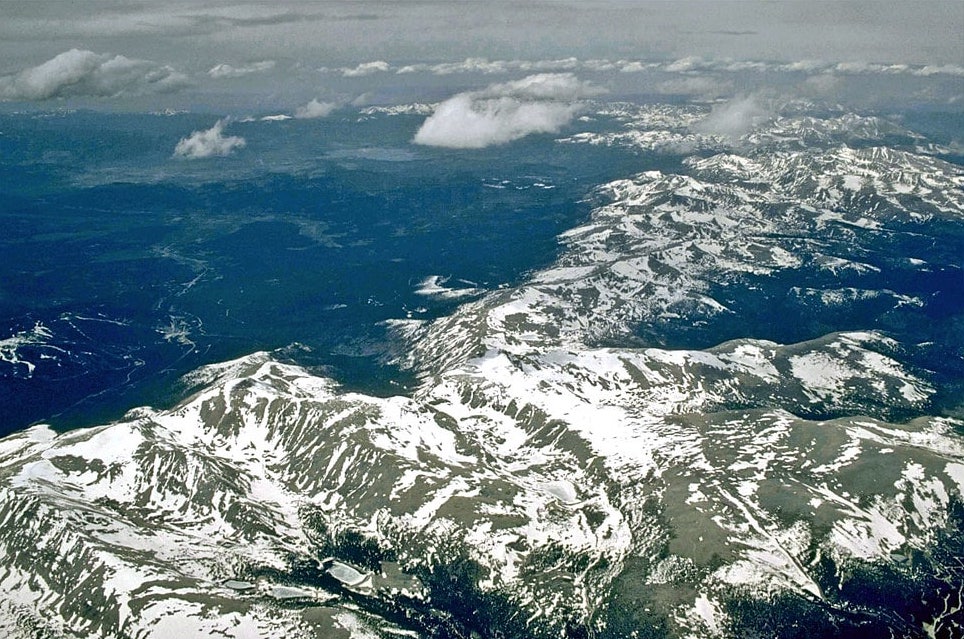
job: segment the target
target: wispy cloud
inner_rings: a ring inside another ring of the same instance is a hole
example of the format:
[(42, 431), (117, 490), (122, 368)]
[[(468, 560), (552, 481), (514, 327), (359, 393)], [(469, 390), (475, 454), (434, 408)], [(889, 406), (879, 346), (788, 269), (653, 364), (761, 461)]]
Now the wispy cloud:
[(787, 62), (778, 62), (747, 59), (717, 58), (687, 56), (669, 61), (610, 59), (605, 58), (582, 60), (575, 57), (556, 59), (492, 59), (481, 57), (471, 57), (460, 61), (436, 63), (416, 63), (396, 67), (382, 60), (361, 63), (355, 66), (335, 68), (321, 67), (319, 71), (339, 74), (345, 77), (359, 77), (382, 73), (393, 72), (398, 75), (425, 74), (444, 76), (461, 74), (504, 75), (515, 73), (564, 72), (582, 71), (596, 73), (620, 72), (624, 74), (639, 73), (666, 73), (694, 76), (706, 73), (785, 73), (862, 75), (964, 76), (964, 67), (954, 64), (932, 65), (884, 64), (857, 61), (827, 62), (809, 59)]
[(615, 63), (610, 63), (610, 68), (618, 68), (621, 73), (636, 73), (648, 71), (659, 68), (661, 66), (657, 63), (647, 63), (640, 61), (632, 61), (628, 62), (624, 61), (620, 61)]
[(464, 73), (498, 74), (508, 72), (510, 68), (508, 61), (491, 61), (485, 58), (467, 58), (463, 61), (433, 64), (414, 64), (401, 67), (395, 73), (400, 74), (416, 73), (420, 72), (438, 75), (446, 75)]
[(313, 98), (310, 102), (296, 109), (294, 117), (298, 119), (313, 119), (326, 117), (339, 107), (337, 104), (332, 102), (323, 102)]
[(606, 91), (590, 83), (578, 79), (573, 73), (543, 73), (528, 76), (518, 80), (494, 84), (473, 94), (483, 98), (508, 96), (520, 99), (543, 99), (571, 101), (598, 95)]
[(119, 95), (174, 91), (189, 84), (188, 77), (170, 67), (145, 60), (132, 59), (121, 55), (112, 56), (87, 50), (71, 49), (37, 66), (26, 69), (16, 74), (0, 77), (0, 99), (11, 100), (44, 100), (72, 96), (110, 97)]
[(912, 69), (911, 73), (920, 76), (945, 75), (960, 77), (964, 77), (964, 66), (948, 64), (946, 65), (928, 65)]
[(244, 138), (236, 136), (226, 136), (222, 133), (228, 121), (220, 119), (210, 129), (195, 131), (189, 136), (180, 140), (174, 149), (174, 156), (187, 159), (196, 159), (228, 155), (236, 149), (246, 147), (246, 142)]
[(455, 148), (477, 148), (506, 143), (531, 134), (556, 132), (571, 121), (580, 108), (577, 100), (600, 93), (600, 89), (577, 79), (573, 74), (534, 74), (520, 80), (492, 85), (483, 90), (461, 93), (439, 104), (435, 111), (421, 126), (413, 140), (417, 144)]
[(490, 60), (486, 58), (473, 57), (461, 61), (432, 64), (415, 64), (403, 66), (396, 70), (396, 74), (427, 73), (443, 76), (447, 75), (476, 73), (488, 75), (503, 74), (520, 71), (524, 73), (574, 71), (583, 66), (579, 59), (573, 57), (558, 59), (532, 60)]
[(215, 79), (228, 78), (235, 78), (257, 73), (265, 72), (274, 68), (276, 64), (274, 60), (265, 60), (238, 67), (227, 64), (219, 64), (215, 66), (208, 71), (208, 75)]
[(732, 138), (737, 138), (743, 136), (754, 128), (773, 116), (772, 110), (757, 96), (751, 95), (734, 98), (726, 102), (716, 105), (707, 116), (693, 127), (696, 132)]
[(964, 76), (964, 67), (952, 64), (936, 65), (885, 64), (857, 61), (825, 62), (814, 60), (804, 60), (789, 62), (768, 62), (756, 60), (711, 59), (690, 55), (662, 65), (648, 65), (647, 68), (660, 68), (665, 72), (689, 74), (703, 72), (792, 72), (815, 73), (835, 73), (847, 75), (935, 75)]
[(361, 77), (390, 71), (391, 65), (385, 61), (377, 60), (378, 61), (365, 62), (360, 64), (355, 67), (338, 69), (344, 77)]

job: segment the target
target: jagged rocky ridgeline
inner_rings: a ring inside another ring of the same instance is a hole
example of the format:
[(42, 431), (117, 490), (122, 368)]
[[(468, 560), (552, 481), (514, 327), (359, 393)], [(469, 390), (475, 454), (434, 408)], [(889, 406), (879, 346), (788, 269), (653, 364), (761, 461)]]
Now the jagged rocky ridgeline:
[[(919, 275), (955, 268), (939, 250), (920, 252), (937, 233), (964, 235), (960, 172), (951, 164), (906, 150), (840, 144), (848, 126), (866, 136), (878, 130), (859, 119), (784, 118), (723, 152), (691, 157), (680, 174), (648, 173), (603, 186), (591, 221), (564, 234), (560, 259), (518, 288), (495, 291), (430, 324), (398, 323), (407, 363), (424, 381), (413, 397), (381, 398), (346, 392), (335, 383), (261, 353), (199, 370), (186, 381), (194, 393), (170, 410), (135, 409), (117, 423), (57, 435), (42, 425), (0, 441), (0, 626), (6, 636), (524, 637), (793, 636), (793, 632), (950, 637), (960, 632), (964, 539), (964, 427), (926, 353), (958, 362), (962, 348), (947, 324), (917, 325), (935, 299)], [(635, 123), (639, 137), (669, 131), (670, 117)]]

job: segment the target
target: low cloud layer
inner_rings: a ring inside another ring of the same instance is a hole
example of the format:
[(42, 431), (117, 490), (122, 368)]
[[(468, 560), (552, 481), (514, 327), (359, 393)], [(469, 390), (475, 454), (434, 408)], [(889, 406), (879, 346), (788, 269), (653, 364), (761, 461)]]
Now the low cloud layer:
[(571, 71), (580, 67), (580, 61), (574, 57), (560, 59), (538, 60), (490, 60), (486, 58), (467, 58), (463, 61), (432, 64), (426, 64), (422, 63), (403, 66), (395, 70), (396, 74), (423, 73), (430, 73), (436, 75), (447, 75), (463, 73), (499, 74), (521, 71), (526, 72)]
[(187, 159), (196, 159), (228, 155), (236, 149), (246, 147), (246, 142), (244, 138), (236, 136), (226, 136), (222, 133), (227, 123), (224, 119), (218, 121), (210, 129), (195, 131), (189, 136), (180, 140), (174, 149), (174, 156)]
[(322, 102), (316, 99), (312, 99), (309, 103), (296, 109), (294, 117), (298, 119), (312, 119), (326, 117), (339, 107), (336, 103), (326, 102)]
[(477, 148), (506, 143), (534, 133), (554, 133), (570, 122), (580, 108), (578, 100), (600, 93), (599, 89), (577, 79), (573, 74), (537, 74), (515, 81), (491, 85), (484, 90), (461, 93), (441, 103), (419, 129), (413, 140), (416, 144), (454, 148)]
[(320, 46), (334, 60), (376, 59), (418, 61), (419, 54), (430, 53), (432, 61), (500, 56), (538, 59), (561, 55), (612, 57), (638, 49), (641, 42), (658, 59), (695, 55), (721, 58), (784, 61), (814, 58), (835, 62), (853, 60), (920, 65), (961, 64), (961, 0), (929, 0), (925, 3), (889, 0), (822, 1), (816, 11), (812, 2), (628, 2), (624, 1), (500, 3), (497, 11), (489, 3), (446, 0), (431, 2), (306, 2), (302, 0), (274, 0), (270, 3), (235, 0), (168, 0), (164, 3), (141, 0), (89, 0), (85, 2), (6, 1), (0, 25), (0, 60), (16, 61), (26, 50), (59, 42), (97, 41), (105, 48), (156, 59), (161, 54), (188, 68), (200, 60), (235, 59), (272, 59), (317, 60)]
[(209, 70), (208, 75), (215, 79), (228, 78), (235, 78), (262, 72), (268, 71), (274, 68), (276, 63), (272, 60), (265, 60), (238, 67), (227, 64), (219, 64)]
[(16, 74), (0, 77), (0, 100), (43, 100), (74, 96), (109, 97), (174, 91), (189, 85), (188, 78), (170, 67), (145, 60), (132, 59), (121, 55), (112, 56), (87, 50), (71, 49), (37, 66), (26, 69)]
[(690, 74), (711, 72), (722, 73), (778, 73), (782, 72), (831, 73), (846, 75), (896, 75), (929, 76), (942, 75), (964, 77), (964, 66), (953, 64), (932, 65), (882, 64), (853, 61), (826, 62), (807, 59), (789, 62), (687, 56), (669, 61), (615, 59), (579, 59), (574, 57), (538, 60), (470, 58), (461, 61), (431, 64), (419, 63), (395, 67), (383, 61), (368, 62), (352, 67), (322, 70), (353, 77), (391, 71), (398, 75), (424, 73), (442, 76), (458, 74), (474, 74), (493, 75), (514, 73), (561, 72), (587, 71), (592, 72), (616, 71), (626, 73), (660, 72)]

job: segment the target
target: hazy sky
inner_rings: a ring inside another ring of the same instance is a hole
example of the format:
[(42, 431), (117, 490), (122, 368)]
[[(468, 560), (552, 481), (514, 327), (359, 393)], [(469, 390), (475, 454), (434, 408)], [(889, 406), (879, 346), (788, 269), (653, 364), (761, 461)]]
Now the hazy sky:
[[(356, 69), (354, 77), (397, 70), (406, 64), (459, 61), (478, 56), (492, 60), (544, 60), (561, 58), (671, 61), (686, 56), (719, 59), (790, 62), (798, 61), (961, 66), (964, 62), (964, 3), (959, 0), (877, 1), (629, 1), (537, 2), (374, 0), (300, 1), (193, 0), (0, 0), (0, 98), (42, 100), (64, 96), (62, 86), (77, 95), (113, 96), (126, 93), (173, 92), (285, 93), (323, 69)], [(29, 71), (73, 48), (84, 53)]]
[(189, 67), (210, 65), (212, 58), (231, 63), (258, 57), (297, 59), (320, 64), (391, 58), (399, 60), (450, 59), (471, 56), (493, 57), (703, 55), (783, 61), (803, 58), (890, 63), (960, 63), (963, 57), (964, 4), (958, 0), (848, 1), (627, 1), (539, 2), (528, 0), (467, 2), (398, 0), (275, 1), (213, 0), (1, 0), (0, 57), (7, 73), (73, 47), (159, 59)]

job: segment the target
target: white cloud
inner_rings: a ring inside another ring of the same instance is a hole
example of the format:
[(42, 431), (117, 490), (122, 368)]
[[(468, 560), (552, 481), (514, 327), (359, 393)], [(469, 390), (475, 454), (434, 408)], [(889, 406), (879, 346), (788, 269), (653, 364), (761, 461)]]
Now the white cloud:
[(298, 119), (310, 119), (327, 117), (337, 108), (338, 104), (329, 102), (321, 102), (317, 99), (313, 99), (305, 105), (297, 108), (293, 116)]
[(559, 59), (533, 60), (490, 60), (486, 58), (470, 58), (457, 62), (433, 64), (416, 64), (408, 65), (398, 68), (396, 74), (403, 74), (425, 72), (440, 76), (465, 73), (476, 73), (488, 75), (501, 74), (517, 71), (527, 72), (548, 71), (569, 71), (577, 69), (581, 66), (581, 62), (574, 57)]
[(475, 100), (469, 96), (462, 94), (442, 103), (417, 132), (413, 141), (418, 144), (456, 148), (479, 148), (509, 142), (533, 133), (548, 133), (557, 131), (571, 120), (576, 110), (574, 105), (555, 102), (523, 102), (513, 98)]
[(706, 68), (706, 63), (702, 58), (695, 56), (689, 56), (677, 60), (669, 64), (664, 69), (669, 72), (684, 72), (696, 70), (702, 70)]
[(839, 73), (852, 74), (872, 74), (892, 72), (898, 72), (902, 70), (906, 70), (906, 66), (901, 69), (894, 67), (892, 71), (889, 65), (876, 64), (863, 62), (853, 62), (842, 62), (837, 64), (833, 69)]
[(235, 148), (243, 148), (246, 144), (245, 138), (236, 136), (223, 136), (223, 130), (227, 122), (223, 119), (218, 121), (210, 129), (195, 131), (189, 136), (180, 140), (174, 149), (174, 156), (189, 159), (205, 158), (215, 156), (225, 156), (231, 153)]
[(397, 70), (397, 74), (420, 72), (427, 72), (437, 75), (447, 75), (459, 73), (471, 73), (494, 74), (507, 72), (510, 66), (504, 61), (490, 61), (485, 58), (468, 58), (459, 62), (433, 64), (422, 64), (408, 65)]
[(919, 76), (946, 75), (964, 77), (964, 67), (958, 65), (948, 64), (946, 65), (928, 65), (914, 70), (912, 73)]
[(121, 55), (111, 56), (86, 50), (71, 49), (37, 66), (26, 69), (16, 74), (0, 77), (0, 99), (11, 100), (41, 100), (71, 96), (92, 96), (107, 97), (125, 94), (136, 94), (177, 90), (189, 84), (187, 77), (168, 66), (161, 65), (145, 60), (131, 59)]
[(707, 116), (693, 127), (697, 132), (722, 136), (732, 138), (737, 138), (745, 134), (772, 116), (772, 112), (755, 96), (736, 97), (729, 101), (716, 105)]
[[(952, 64), (938, 65), (881, 64), (856, 61), (847, 61), (832, 63), (807, 59), (783, 63), (766, 62), (754, 60), (708, 59), (694, 56), (690, 56), (665, 64), (643, 65), (652, 68), (658, 68), (671, 73), (693, 74), (699, 72), (725, 72), (729, 73), (752, 72), (802, 72), (811, 74), (822, 73), (834, 73), (852, 75), (862, 74), (901, 75), (913, 75), (917, 76), (940, 75), (959, 76), (964, 75), (964, 67)], [(643, 70), (642, 67), (632, 66), (629, 70)]]
[(758, 72), (764, 72), (776, 69), (783, 65), (779, 65), (761, 61), (723, 58), (719, 59), (708, 59), (696, 56), (688, 56), (669, 63), (663, 69), (668, 72), (679, 73), (690, 73), (706, 71), (720, 71), (735, 73), (751, 71)]
[(446, 75), (456, 73), (471, 73), (475, 72), (485, 74), (496, 74), (508, 72), (511, 68), (511, 63), (501, 60), (490, 61), (485, 58), (468, 58), (462, 62), (437, 64), (431, 67), (431, 72), (437, 75)]
[(826, 69), (828, 65), (822, 62), (814, 60), (801, 60), (781, 65), (777, 65), (778, 70), (809, 72), (818, 72)]
[(530, 61), (522, 61), (518, 62), (519, 69), (523, 71), (571, 71), (580, 67), (581, 63), (577, 58), (573, 57), (568, 58)]
[(417, 64), (413, 64), (407, 65), (400, 67), (396, 70), (396, 74), (404, 74), (419, 73), (428, 71), (431, 69), (431, 65), (420, 63)]
[(342, 68), (340, 71), (344, 77), (357, 77), (366, 76), (381, 72), (387, 72), (392, 68), (386, 61), (375, 61), (362, 63), (352, 68)]
[(604, 72), (613, 70), (622, 67), (629, 62), (622, 60), (614, 62), (606, 59), (591, 59), (581, 63), (584, 68), (590, 71)]
[(656, 63), (647, 63), (640, 61), (628, 61), (630, 62), (620, 63), (619, 70), (622, 73), (636, 73), (648, 71), (660, 66)]
[(474, 57), (459, 61), (430, 64), (418, 63), (393, 67), (384, 62), (367, 62), (354, 67), (320, 70), (340, 73), (346, 76), (358, 76), (393, 70), (398, 75), (424, 73), (445, 76), (457, 74), (472, 74), (493, 75), (520, 72), (530, 73), (543, 72), (582, 71), (604, 73), (618, 71), (624, 73), (643, 73), (660, 71), (692, 77), (701, 73), (800, 73), (877, 74), (898, 75), (907, 74), (921, 76), (941, 75), (964, 76), (964, 67), (952, 64), (926, 66), (901, 64), (874, 64), (862, 62), (823, 62), (811, 59), (787, 62), (773, 62), (760, 60), (688, 56), (668, 62), (618, 59), (597, 59), (583, 60), (573, 57), (560, 59), (528, 60), (503, 60)]
[(570, 122), (579, 109), (578, 99), (600, 93), (599, 89), (579, 80), (573, 74), (537, 74), (519, 80), (492, 85), (482, 90), (459, 94), (441, 103), (419, 129), (412, 141), (417, 144), (455, 148), (478, 148), (509, 142), (534, 133), (550, 133), (558, 131)]
[(470, 93), (482, 98), (503, 97), (508, 96), (520, 99), (542, 99), (570, 101), (601, 94), (604, 90), (589, 83), (581, 81), (574, 75), (570, 73), (543, 73), (528, 76), (522, 79), (491, 85), (485, 89)]
[(733, 73), (737, 73), (746, 71), (765, 72), (772, 70), (775, 65), (766, 62), (747, 60), (723, 60), (717, 62), (712, 65), (707, 65), (711, 68), (717, 69)]
[(215, 79), (228, 78), (235, 78), (266, 71), (273, 69), (276, 63), (272, 60), (265, 60), (238, 67), (227, 64), (219, 64), (209, 70), (208, 75)]

